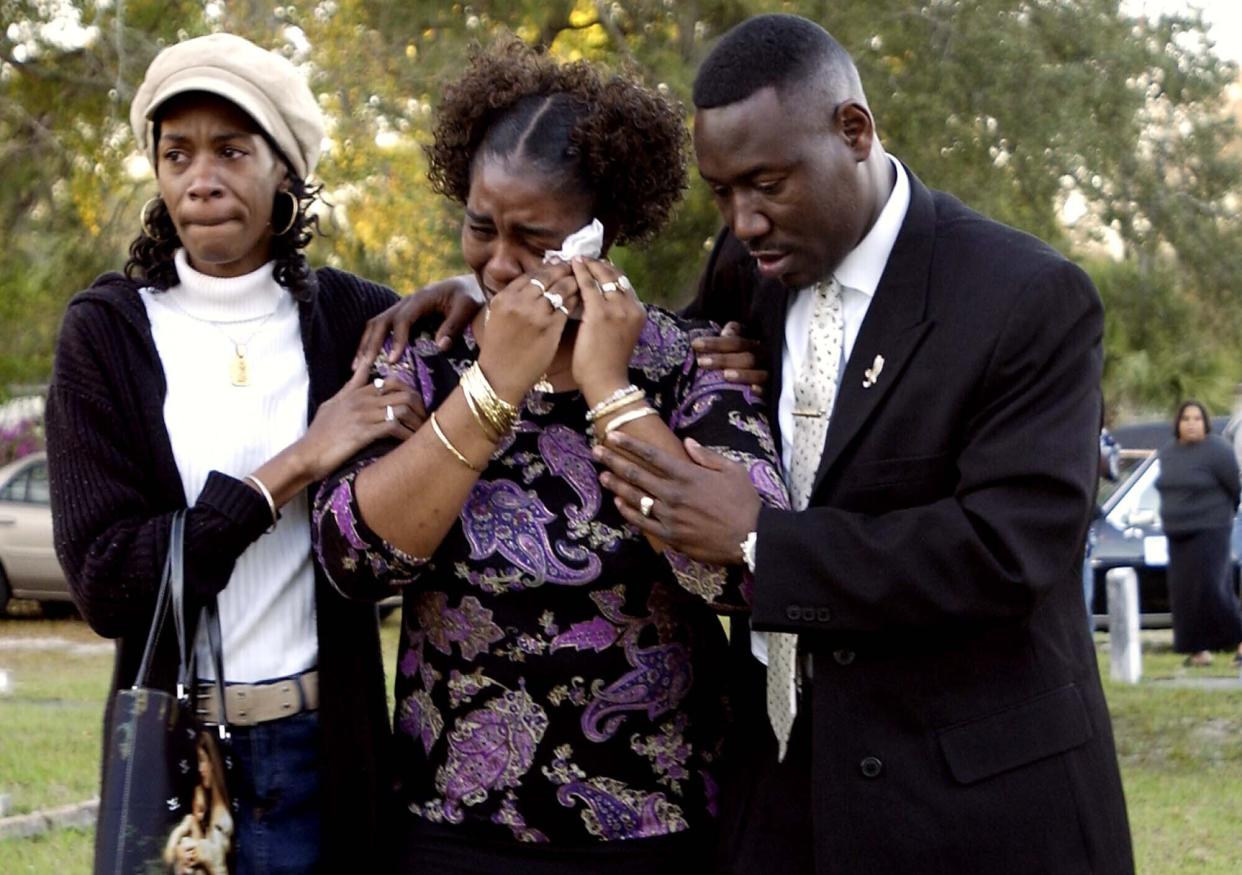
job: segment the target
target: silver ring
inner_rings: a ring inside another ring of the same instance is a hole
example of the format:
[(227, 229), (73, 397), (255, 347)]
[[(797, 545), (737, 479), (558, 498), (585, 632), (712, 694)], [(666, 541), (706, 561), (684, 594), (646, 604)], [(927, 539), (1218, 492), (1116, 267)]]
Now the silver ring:
[(606, 295), (617, 290), (618, 288), (618, 282), (609, 281), (599, 285), (600, 291)]
[(542, 291), (546, 297), (547, 294), (547, 288), (545, 284), (537, 278), (532, 277), (529, 281), (530, 283), (538, 288)]
[(640, 500), (639, 504), (640, 512), (644, 518), (650, 518), (654, 507), (655, 501), (651, 496), (644, 495)]
[(544, 291), (543, 296), (554, 309), (568, 316), (569, 314), (563, 303), (563, 297), (557, 293)]
[(617, 278), (617, 283), (620, 287), (628, 292), (634, 292), (634, 287), (626, 275), (622, 274)]
[(392, 405), (386, 405), (385, 410), (385, 421), (391, 422), (395, 420), (395, 414)]
[(373, 385), (377, 392), (382, 392), (384, 385), (385, 380), (381, 377), (376, 377), (373, 381)]

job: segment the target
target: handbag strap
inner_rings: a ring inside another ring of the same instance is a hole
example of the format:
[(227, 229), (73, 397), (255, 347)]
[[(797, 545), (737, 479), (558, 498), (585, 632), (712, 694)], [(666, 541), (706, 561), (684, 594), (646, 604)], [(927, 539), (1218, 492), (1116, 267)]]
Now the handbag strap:
[[(185, 509), (174, 512), (171, 524), (170, 542), (163, 569), (152, 622), (134, 684), (135, 688), (147, 685), (154, 655), (163, 625), (166, 619), (172, 595), (172, 579), (181, 574), (181, 547), (183, 540)], [(181, 614), (176, 611), (179, 641), (181, 637)]]
[(177, 692), (178, 699), (196, 701), (197, 671), (197, 638), (205, 635), (210, 659), (215, 670), (215, 683), (221, 704), (221, 717), (218, 729), (221, 739), (229, 738), (222, 651), (222, 640), (217, 599), (213, 596), (206, 600), (200, 610), (193, 639), (188, 635), (186, 629), (184, 566), (184, 513), (174, 518), (169, 551), (169, 598), (174, 615), (179, 649), (179, 664)]

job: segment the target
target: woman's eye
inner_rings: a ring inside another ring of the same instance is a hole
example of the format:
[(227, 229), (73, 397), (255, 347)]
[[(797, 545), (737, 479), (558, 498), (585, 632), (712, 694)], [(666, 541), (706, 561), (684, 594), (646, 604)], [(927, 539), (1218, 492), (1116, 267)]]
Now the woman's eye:
[(181, 161), (186, 157), (184, 152), (180, 150), (169, 150), (163, 153), (163, 160), (169, 163), (177, 163)]
[(483, 238), (487, 238), (493, 236), (495, 232), (494, 228), (492, 226), (473, 224), (471, 224), (467, 226), (472, 235)]
[(762, 194), (769, 195), (778, 193), (781, 187), (782, 180), (772, 180), (768, 181), (756, 182), (756, 190)]
[(221, 154), (226, 158), (232, 159), (244, 156), (245, 154), (243, 151), (233, 146), (226, 146), (221, 149)]

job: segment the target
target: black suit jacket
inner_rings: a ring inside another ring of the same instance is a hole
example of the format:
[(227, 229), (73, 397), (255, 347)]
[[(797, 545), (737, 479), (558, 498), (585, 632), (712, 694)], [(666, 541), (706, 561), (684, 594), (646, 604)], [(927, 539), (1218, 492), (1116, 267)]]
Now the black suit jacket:
[[(1102, 318), (1099, 296), (1084, 273), (1042, 242), (973, 213), (951, 196), (928, 190), (911, 175), (911, 205), (843, 374), (809, 508), (801, 512), (764, 509), (760, 515), (752, 624), (756, 629), (798, 633), (813, 666), (800, 706), (810, 710), (814, 849), (818, 873), (1028, 873), (1131, 872), (1130, 840), (1110, 723), (1083, 615), (1080, 564), (1098, 468)], [(718, 240), (694, 310), (723, 320), (746, 312), (770, 354), (773, 409), (781, 388), (781, 354), (789, 290), (758, 279), (742, 245), (726, 232)], [(747, 635), (735, 636), (739, 729), (733, 755), (775, 764), (775, 744), (766, 720), (763, 667), (749, 657)], [(864, 376), (879, 354), (885, 360), (877, 381), (865, 387)], [(727, 832), (747, 829), (744, 821), (721, 824)]]

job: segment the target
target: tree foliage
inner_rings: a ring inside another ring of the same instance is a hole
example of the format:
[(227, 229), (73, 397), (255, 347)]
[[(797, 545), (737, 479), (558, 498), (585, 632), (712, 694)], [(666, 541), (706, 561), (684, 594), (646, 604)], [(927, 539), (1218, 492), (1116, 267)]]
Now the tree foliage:
[[(119, 268), (154, 182), (127, 129), (128, 104), (148, 62), (164, 44), (215, 30), (232, 30), (283, 52), (304, 68), (329, 120), (329, 145), (319, 169), (331, 207), (323, 218), (330, 236), (313, 244), (313, 261), (333, 263), (406, 291), (462, 268), (457, 246), (458, 210), (428, 190), (422, 152), (439, 89), (459, 69), (468, 45), (507, 28), (559, 55), (631, 67), (687, 104), (694, 69), (715, 38), (748, 15), (764, 11), (796, 11), (821, 22), (855, 53), (885, 145), (929, 184), (955, 193), (980, 211), (1042, 237), (1088, 264), (1109, 306), (1105, 387), (1111, 410), (1119, 415), (1166, 407), (1188, 392), (1222, 405), (1242, 371), (1242, 331), (1229, 315), (1239, 302), (1233, 279), (1242, 274), (1242, 225), (1237, 217), (1241, 149), (1224, 94), (1238, 72), (1213, 54), (1194, 15), (1145, 21), (1122, 14), (1116, 0), (837, 0), (772, 3), (759, 0), (479, 0), (469, 3), (332, 0), (286, 3), (154, 0), (0, 0), (0, 218), (7, 243), (0, 252), (0, 383), (47, 379), (56, 324), (67, 298), (100, 271)], [(697, 180), (668, 232), (646, 250), (615, 253), (646, 298), (674, 304), (685, 298), (719, 218)]]

